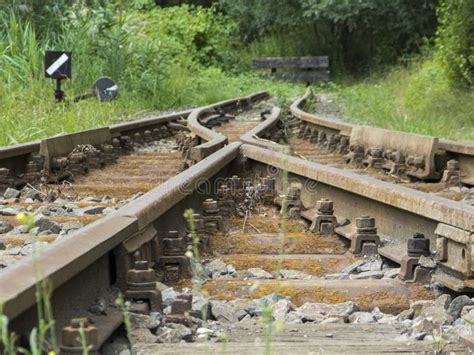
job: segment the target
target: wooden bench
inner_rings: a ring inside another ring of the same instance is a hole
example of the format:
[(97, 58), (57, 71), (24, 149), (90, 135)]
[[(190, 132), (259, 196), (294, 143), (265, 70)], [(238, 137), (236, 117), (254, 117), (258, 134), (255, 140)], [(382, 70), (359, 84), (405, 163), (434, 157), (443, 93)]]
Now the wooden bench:
[[(329, 60), (327, 56), (307, 56), (305, 57), (280, 57), (258, 58), (253, 60), (252, 63), (253, 69), (271, 69), (271, 74), (288, 81), (311, 83), (317, 82), (329, 81)], [(277, 69), (285, 69), (283, 72), (277, 73)]]

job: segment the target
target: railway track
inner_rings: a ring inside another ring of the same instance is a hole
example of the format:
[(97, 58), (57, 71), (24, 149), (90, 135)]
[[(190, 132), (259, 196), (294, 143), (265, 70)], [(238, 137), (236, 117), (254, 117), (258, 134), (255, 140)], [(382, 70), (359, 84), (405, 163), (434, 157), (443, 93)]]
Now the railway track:
[[(82, 352), (79, 327), (82, 322), (93, 352), (116, 353), (127, 350), (122, 346), (124, 313), (113, 303), (119, 292), (130, 302), (131, 335), (138, 353), (206, 353), (211, 351), (297, 353), (316, 351), (335, 353), (425, 353), (435, 351), (468, 352), (473, 340), (461, 316), (468, 316), (474, 302), (464, 296), (474, 289), (472, 258), (472, 228), (474, 209), (454, 196), (430, 195), (400, 180), (410, 177), (422, 181), (447, 178), (443, 183), (471, 185), (471, 147), (442, 141), (444, 151), (427, 147), (435, 158), (434, 171), (420, 165), (429, 161), (428, 154), (407, 165), (401, 177), (382, 174), (376, 167), (393, 161), (377, 161), (374, 172), (361, 169), (373, 155), (343, 158), (355, 150), (351, 134), (359, 129), (336, 121), (316, 119), (298, 111), (301, 99), (292, 108), (294, 119), (280, 121), (281, 111), (268, 102), (254, 105), (269, 95), (261, 93), (173, 115), (150, 119), (2, 150), (0, 157), (4, 189), (26, 186), (47, 202), (7, 200), (11, 210), (36, 212), (50, 208), (57, 199), (79, 199), (78, 209), (96, 208), (108, 211), (89, 218), (81, 229), (66, 234), (36, 255), (30, 255), (0, 271), (0, 296), (4, 314), (10, 318), (10, 329), (25, 337), (36, 324), (36, 287), (39, 269), (54, 291), (51, 298), (56, 320), (56, 331), (63, 353)], [(314, 148), (314, 131), (339, 135), (339, 154), (327, 142)], [(87, 157), (75, 156), (79, 145), (92, 145), (101, 152)], [(67, 224), (78, 217), (54, 216), (47, 221)], [(289, 129), (303, 137), (290, 139), (290, 146), (283, 144)], [(348, 139), (347, 151), (340, 150), (343, 136)], [(447, 162), (456, 159), (458, 169), (450, 169)], [(350, 170), (341, 168), (347, 159), (352, 165)], [(443, 335), (432, 331), (442, 326)]]

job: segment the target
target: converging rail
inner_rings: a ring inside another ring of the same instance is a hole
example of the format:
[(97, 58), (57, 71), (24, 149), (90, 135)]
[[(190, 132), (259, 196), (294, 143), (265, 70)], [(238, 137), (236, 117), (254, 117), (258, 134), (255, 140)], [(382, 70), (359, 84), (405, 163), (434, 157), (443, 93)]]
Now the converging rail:
[[(471, 185), (474, 146), (433, 138), (360, 126), (309, 114), (301, 109), (310, 92), (291, 106), (291, 117), (283, 117), (283, 111), (267, 102), (268, 93), (262, 92), (186, 111), (0, 149), (1, 188), (16, 196), (2, 200), (9, 206), (25, 205), (38, 214), (51, 206), (50, 195), (27, 199), (21, 193), (59, 185), (59, 200), (72, 190), (79, 196), (109, 194), (102, 200), (82, 199), (78, 211), (112, 209), (87, 220), (86, 225), (57, 239), (50, 245), (36, 244), (35, 252), (0, 270), (0, 304), (23, 344), (36, 323), (37, 284), (46, 279), (52, 290), (51, 302), (56, 320), (56, 332), (64, 354), (82, 353), (79, 328), (85, 328), (92, 353), (100, 353), (124, 322), (124, 313), (113, 304), (119, 292), (130, 304), (133, 335), (142, 354), (166, 353), (178, 349), (184, 353), (203, 353), (221, 349), (221, 344), (189, 344), (198, 339), (214, 339), (226, 324), (229, 351), (262, 352), (264, 341), (253, 343), (263, 330), (255, 318), (265, 316), (266, 306), (272, 305), (272, 319), (292, 324), (274, 336), (275, 351), (308, 351), (319, 345), (322, 351), (378, 353), (387, 350), (425, 354), (438, 342), (415, 334), (420, 339), (404, 338), (398, 328), (406, 315), (415, 324), (428, 314), (424, 307), (435, 307), (440, 302), (430, 284), (433, 280), (456, 292), (474, 292), (474, 208), (449, 196), (423, 192), (426, 183), (436, 184), (436, 188)], [(465, 311), (442, 295), (450, 324)], [(445, 344), (446, 351), (466, 351), (469, 346), (459, 341)], [(108, 191), (98, 188), (102, 180), (111, 182)], [(186, 340), (186, 344), (161, 344)], [(463, 299), (468, 313), (471, 303)], [(462, 340), (472, 345), (469, 335)], [(410, 328), (404, 334), (416, 332)]]

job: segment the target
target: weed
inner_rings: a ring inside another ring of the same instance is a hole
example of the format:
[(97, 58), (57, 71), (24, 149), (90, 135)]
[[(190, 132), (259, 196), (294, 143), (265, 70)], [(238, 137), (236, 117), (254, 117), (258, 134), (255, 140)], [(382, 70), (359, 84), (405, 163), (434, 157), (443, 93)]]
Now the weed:
[(135, 355), (134, 342), (134, 340), (132, 334), (132, 327), (130, 317), (129, 307), (129, 303), (125, 301), (123, 295), (119, 294), (115, 302), (117, 306), (121, 311), (123, 315), (123, 319), (125, 327), (125, 329), (130, 345), (130, 350), (132, 355)]
[(451, 86), (450, 81), (442, 66), (429, 57), (416, 60), (407, 67), (397, 67), (387, 72), (357, 83), (348, 82), (330, 86), (326, 91), (336, 92), (340, 98), (345, 111), (343, 118), (353, 122), (385, 128), (458, 140), (474, 140), (474, 117), (472, 113), (474, 109), (474, 91), (463, 91)]

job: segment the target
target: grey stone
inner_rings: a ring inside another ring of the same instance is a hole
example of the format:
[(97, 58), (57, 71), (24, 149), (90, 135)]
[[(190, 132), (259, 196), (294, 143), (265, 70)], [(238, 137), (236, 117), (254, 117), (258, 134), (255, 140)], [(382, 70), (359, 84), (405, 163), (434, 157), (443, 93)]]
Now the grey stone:
[(3, 195), (5, 199), (12, 199), (17, 198), (19, 197), (21, 192), (15, 189), (11, 188), (7, 188)]
[(51, 212), (49, 206), (41, 206), (37, 209), (37, 213), (45, 216), (50, 216), (51, 214)]
[(259, 316), (262, 314), (263, 308), (269, 306), (273, 306), (278, 300), (282, 299), (282, 297), (275, 293), (270, 294), (257, 299), (251, 301), (246, 309), (250, 314), (255, 316)]
[(131, 353), (129, 349), (129, 340), (124, 336), (114, 336), (104, 344), (101, 350), (102, 355), (117, 355), (115, 354), (124, 355), (131, 355)]
[(384, 278), (388, 278), (392, 279), (396, 278), (399, 274), (400, 272), (400, 268), (392, 268), (384, 271)]
[(474, 305), (470, 305), (468, 306), (464, 306), (461, 312), (461, 315), (459, 316), (463, 317), (470, 313), (470, 312), (474, 310)]
[(194, 315), (199, 318), (204, 319), (208, 319), (210, 316), (210, 304), (208, 299), (199, 294), (195, 292), (193, 293), (192, 310)]
[(107, 215), (111, 213), (115, 212), (116, 209), (112, 207), (107, 207), (101, 212), (105, 215)]
[(374, 316), (377, 321), (378, 321), (386, 316), (383, 312), (382, 313), (378, 307), (376, 307), (371, 311), (373, 312), (371, 312), (373, 316)]
[(350, 275), (346, 273), (337, 273), (335, 274), (329, 274), (325, 276), (325, 279), (330, 280), (344, 280), (349, 279)]
[(273, 316), (275, 320), (285, 320), (290, 310), (292, 310), (291, 302), (285, 299), (279, 299), (273, 306)]
[(415, 320), (412, 327), (414, 332), (417, 333), (425, 332), (426, 333), (432, 333), (434, 329), (439, 329), (439, 325), (435, 324), (431, 318), (422, 318), (420, 317)]
[(37, 191), (29, 187), (24, 187), (21, 192), (20, 198), (26, 199), (29, 198), (33, 200), (39, 200), (41, 201), (40, 193)]
[(379, 255), (377, 256), (368, 260), (357, 268), (357, 272), (362, 273), (360, 272), (375, 271), (380, 271), (382, 270), (383, 262)]
[(80, 201), (83, 202), (91, 202), (98, 203), (102, 201), (101, 199), (94, 196), (88, 196), (84, 198)]
[(300, 279), (302, 280), (307, 279), (311, 279), (312, 277), (313, 276), (300, 271), (294, 270), (288, 270), (284, 269), (279, 271), (282, 278), (289, 279)]
[(236, 270), (234, 266), (229, 264), (229, 265), (226, 266), (227, 269), (227, 273), (230, 274), (235, 274), (236, 272)]
[(251, 278), (252, 276), (252, 274), (247, 270), (238, 270), (234, 275), (236, 278), (246, 280)]
[(423, 267), (430, 269), (435, 269), (437, 265), (436, 261), (432, 258), (430, 257), (420, 256), (418, 264)]
[(352, 274), (350, 277), (350, 279), (360, 280), (363, 279), (380, 279), (384, 277), (384, 272), (380, 271), (367, 271), (357, 274)]
[(208, 338), (212, 336), (214, 336), (214, 331), (211, 329), (206, 328), (202, 327), (196, 330), (196, 335), (199, 337), (203, 337)]
[(173, 327), (178, 324), (169, 324), (165, 327), (158, 328), (157, 335), (157, 341), (160, 343), (179, 343), (183, 338), (183, 332), (184, 330), (178, 327)]
[[(419, 319), (428, 319), (434, 326), (438, 327), (449, 324), (453, 321), (453, 319), (444, 308), (444, 307), (436, 305), (432, 306), (426, 305), (428, 306), (423, 307), (421, 311), (418, 315), (414, 320), (415, 323), (418, 323)], [(418, 330), (421, 331), (426, 331), (424, 330)]]
[(153, 334), (152, 334), (150, 330), (146, 328), (135, 328), (137, 329), (132, 329), (130, 333), (134, 343), (154, 343), (157, 341), (158, 337)]
[(365, 264), (367, 262), (364, 260), (360, 260), (348, 266), (341, 271), (341, 273), (346, 274), (352, 273), (352, 272), (356, 271), (357, 268)]
[(173, 300), (178, 296), (178, 294), (173, 288), (169, 287), (161, 291), (162, 297), (162, 301), (165, 306), (170, 305)]
[(10, 233), (10, 234), (15, 235), (21, 234), (25, 234), (29, 232), (30, 228), (28, 225), (18, 225), (20, 226), (16, 226)]
[(328, 324), (345, 323), (345, 321), (343, 317), (330, 317), (321, 321), (321, 324)]
[(157, 281), (156, 284), (156, 288), (161, 292), (163, 292), (166, 288), (167, 290), (168, 286), (162, 283)]
[(415, 318), (419, 317), (423, 310), (424, 309), (427, 307), (429, 307), (436, 306), (436, 305), (435, 301), (429, 300), (419, 300), (421, 301), (416, 301), (412, 303), (411, 302), (410, 308), (414, 311), (413, 318)]
[(82, 209), (83, 213), (89, 215), (95, 215), (100, 214), (104, 211), (106, 207), (104, 206), (90, 206), (92, 207), (87, 207)]
[(408, 320), (406, 319), (412, 320), (414, 316), (414, 311), (411, 307), (410, 309), (402, 311), (397, 317), (398, 320), (401, 321)]
[(449, 305), (448, 312), (450, 314), (453, 319), (458, 319), (460, 315), (462, 310), (465, 306), (469, 306), (474, 304), (474, 302), (469, 297), (465, 295), (461, 295), (452, 300), (451, 304)]
[(89, 312), (96, 315), (105, 315), (107, 314), (106, 309), (107, 311), (107, 303), (105, 299), (103, 298), (99, 298), (95, 300), (95, 301), (89, 309)]
[(210, 301), (211, 307), (211, 313), (214, 318), (218, 321), (225, 323), (235, 323), (239, 321), (248, 313), (243, 309), (235, 302), (229, 301), (230, 302), (224, 301)]
[(421, 341), (426, 337), (427, 333), (425, 332), (418, 332), (420, 333), (416, 333), (412, 335), (412, 338), (415, 340)]
[(249, 268), (247, 271), (253, 276), (250, 277), (254, 278), (261, 279), (273, 279), (274, 277), (273, 275), (260, 268)]
[(34, 225), (39, 228), (39, 232), (49, 231), (53, 234), (58, 234), (61, 230), (61, 226), (57, 223), (50, 220), (42, 216), (36, 220)]
[(19, 212), (18, 210), (10, 207), (7, 207), (0, 210), (0, 215), (7, 216), (16, 216)]
[(151, 330), (157, 329), (160, 326), (161, 322), (157, 317), (152, 317), (148, 315), (134, 313), (130, 313), (129, 316), (131, 324), (133, 329), (140, 328), (145, 328)]
[(285, 321), (287, 322), (285, 323), (299, 324), (303, 323), (303, 320), (301, 314), (300, 314), (296, 311), (290, 311), (287, 316)]
[[(465, 313), (463, 314), (461, 314), (461, 318), (464, 322), (469, 321), (470, 323), (474, 323), (474, 311), (474, 306), (467, 306), (467, 307), (464, 307), (463, 312)], [(473, 308), (470, 308), (467, 312), (467, 308), (468, 307), (473, 307)], [(464, 311), (465, 310), (466, 308), (466, 311)]]
[(20, 253), (25, 256), (32, 254), (35, 252), (37, 253), (42, 251), (46, 247), (50, 244), (49, 243), (42, 241), (37, 241), (37, 242), (29, 244), (21, 248), (21, 249)]
[(228, 273), (227, 266), (223, 261), (219, 259), (216, 259), (208, 263), (203, 266), (203, 270), (206, 275), (206, 276), (210, 277), (214, 274), (218, 274), (223, 275)]
[(61, 229), (66, 232), (72, 231), (73, 230), (77, 230), (85, 226), (81, 223), (77, 221), (70, 221), (65, 223), (64, 222), (61, 226)]
[(387, 314), (382, 317), (383, 318), (377, 319), (377, 323), (382, 324), (394, 324), (398, 322), (397, 317), (393, 315)]
[(307, 303), (296, 309), (296, 311), (301, 317), (305, 321), (321, 321), (326, 318), (333, 317), (347, 317), (358, 310), (358, 308), (352, 301), (337, 304), (315, 303)]
[(352, 323), (367, 324), (372, 323), (376, 323), (377, 321), (373, 314), (372, 314), (368, 312), (355, 312), (349, 316), (349, 321)]
[(0, 234), (5, 234), (13, 230), (15, 228), (12, 225), (5, 221), (0, 221)]
[(436, 305), (442, 307), (447, 310), (452, 300), (452, 299), (451, 295), (447, 294), (443, 294), (436, 299), (435, 302)]
[(11, 247), (7, 249), (2, 252), (3, 255), (10, 255), (12, 256), (19, 255), (21, 251), (21, 247), (17, 246), (13, 247)]

